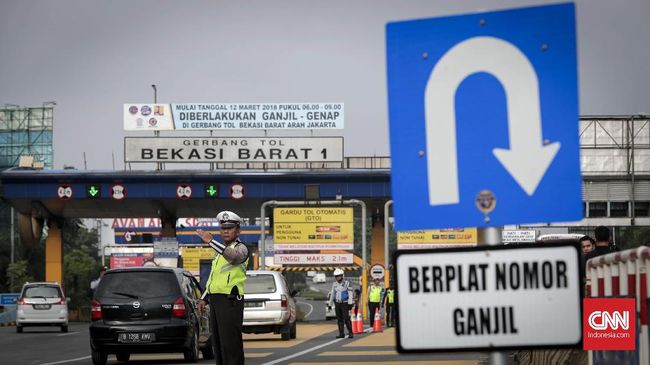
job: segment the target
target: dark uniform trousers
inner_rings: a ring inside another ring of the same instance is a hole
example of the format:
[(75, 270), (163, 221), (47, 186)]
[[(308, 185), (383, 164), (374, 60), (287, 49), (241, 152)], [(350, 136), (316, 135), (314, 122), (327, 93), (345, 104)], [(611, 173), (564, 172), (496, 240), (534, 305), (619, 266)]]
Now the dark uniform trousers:
[(348, 328), (348, 332), (351, 336), (353, 334), (351, 321), (349, 313), (350, 309), (348, 302), (335, 302), (335, 312), (338, 324), (339, 335), (344, 337), (344, 325)]
[(216, 365), (245, 365), (242, 334), (244, 303), (243, 296), (220, 294), (209, 294), (210, 312), (210, 319), (212, 331), (213, 344)]

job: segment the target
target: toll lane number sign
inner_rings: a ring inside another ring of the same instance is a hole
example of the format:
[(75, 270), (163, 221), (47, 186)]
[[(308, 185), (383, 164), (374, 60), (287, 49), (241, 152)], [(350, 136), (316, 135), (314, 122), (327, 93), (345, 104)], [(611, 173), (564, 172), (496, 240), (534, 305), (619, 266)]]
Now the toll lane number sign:
[(470, 351), (494, 351), (499, 349), (549, 347), (580, 347), (582, 340), (580, 255), (577, 242), (573, 244), (558, 244), (503, 246), (485, 246), (472, 248), (398, 251), (395, 263), (396, 267), (398, 326), (398, 352)]

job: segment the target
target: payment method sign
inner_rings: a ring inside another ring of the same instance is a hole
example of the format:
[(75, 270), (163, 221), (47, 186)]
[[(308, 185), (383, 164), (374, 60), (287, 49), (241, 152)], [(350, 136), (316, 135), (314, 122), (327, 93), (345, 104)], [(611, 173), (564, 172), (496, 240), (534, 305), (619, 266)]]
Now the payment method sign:
[(278, 207), (273, 210), (274, 224), (274, 244), (276, 250), (317, 250), (326, 249), (349, 250), (353, 249), (354, 236), (353, 225), (353, 208), (347, 207), (324, 207), (296, 208)]
[(452, 228), (454, 229), (431, 230), (398, 232), (398, 249), (405, 249), (438, 248), (461, 246), (471, 246), (476, 245), (478, 237), (476, 228)]

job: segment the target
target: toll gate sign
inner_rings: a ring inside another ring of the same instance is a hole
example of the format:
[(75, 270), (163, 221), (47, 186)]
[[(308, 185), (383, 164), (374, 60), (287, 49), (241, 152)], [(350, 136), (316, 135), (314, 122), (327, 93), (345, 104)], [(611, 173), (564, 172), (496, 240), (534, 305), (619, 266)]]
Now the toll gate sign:
[(443, 249), (398, 251), (395, 261), (398, 321), (397, 334), (398, 352), (497, 351), (501, 349), (582, 347), (582, 324), (580, 254), (578, 244), (556, 244), (546, 243), (542, 245), (527, 244), (514, 246), (486, 246), (461, 249), (455, 248)]
[(345, 250), (353, 249), (354, 236), (353, 223), (353, 208), (347, 207), (315, 207), (311, 208), (294, 207), (281, 207), (273, 209), (274, 227), (274, 246), (276, 250), (320, 250), (324, 249)]

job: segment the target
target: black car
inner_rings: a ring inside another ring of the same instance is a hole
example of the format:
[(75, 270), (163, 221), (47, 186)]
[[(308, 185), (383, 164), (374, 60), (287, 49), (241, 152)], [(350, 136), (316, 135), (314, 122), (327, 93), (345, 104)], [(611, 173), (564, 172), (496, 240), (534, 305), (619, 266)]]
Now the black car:
[(98, 285), (91, 304), (90, 342), (93, 364), (106, 364), (108, 354), (116, 354), (118, 361), (128, 361), (131, 353), (159, 353), (182, 352), (186, 361), (197, 362), (201, 351), (205, 360), (214, 358), (209, 322), (209, 309), (199, 314), (198, 304), (201, 294), (200, 285), (189, 272), (176, 268), (156, 267), (117, 268), (106, 272)]

